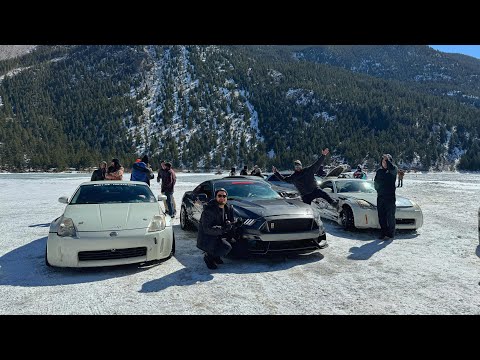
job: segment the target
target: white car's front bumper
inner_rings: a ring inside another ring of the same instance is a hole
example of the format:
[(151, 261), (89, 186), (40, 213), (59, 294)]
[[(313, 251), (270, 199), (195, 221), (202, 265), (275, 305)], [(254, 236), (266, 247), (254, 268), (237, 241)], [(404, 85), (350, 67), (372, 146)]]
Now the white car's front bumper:
[[(401, 208), (397, 207), (395, 215), (396, 221), (396, 229), (415, 230), (423, 226), (423, 215), (421, 210), (417, 208)], [(359, 209), (354, 209), (354, 222), (356, 228), (373, 228), (380, 229), (380, 225), (378, 219), (378, 213), (377, 209), (365, 209), (361, 208)]]
[(111, 236), (112, 231), (90, 232), (77, 232), (77, 237), (60, 237), (54, 232), (50, 232), (47, 241), (47, 260), (50, 265), (60, 267), (85, 267), (108, 266), (136, 263), (166, 258), (171, 254), (173, 239), (173, 230), (170, 226), (161, 231), (148, 233), (145, 229), (126, 230), (116, 231), (117, 236)]

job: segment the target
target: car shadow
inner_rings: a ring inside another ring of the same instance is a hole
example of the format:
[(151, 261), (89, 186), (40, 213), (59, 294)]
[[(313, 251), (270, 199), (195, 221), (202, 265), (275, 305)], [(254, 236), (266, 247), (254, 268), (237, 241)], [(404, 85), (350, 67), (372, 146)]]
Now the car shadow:
[(379, 251), (383, 249), (390, 244), (396, 240), (386, 240), (388, 241), (380, 240), (376, 240), (371, 242), (370, 242), (359, 247), (352, 247), (349, 249), (350, 253), (347, 258), (353, 260), (367, 260), (374, 254)]
[(46, 223), (42, 224), (38, 224), (30, 225), (28, 227), (32, 228), (33, 227), (49, 227), (51, 223)]
[(476, 254), (480, 259), (480, 245), (478, 245), (476, 249)]
[(45, 250), (47, 237), (42, 237), (7, 253), (0, 257), (0, 285), (31, 287), (44, 286), (52, 286), (74, 284), (101, 281), (111, 278), (126, 276), (149, 269), (136, 264), (128, 265), (122, 265), (113, 267), (81, 268), (70, 269), (68, 268), (54, 268), (46, 266), (45, 261)]
[(189, 286), (213, 280), (215, 274), (244, 274), (268, 272), (281, 271), (297, 266), (301, 266), (310, 263), (321, 261), (324, 256), (318, 251), (303, 255), (295, 255), (291, 254), (287, 255), (253, 256), (247, 259), (238, 259), (224, 258), (224, 264), (219, 265), (217, 270), (209, 270), (203, 260), (203, 252), (196, 247), (196, 232), (181, 230), (179, 226), (175, 225), (174, 230), (177, 235), (175, 259), (179, 261), (183, 268), (160, 278), (149, 281), (143, 284), (140, 293), (149, 293), (161, 291), (172, 286)]

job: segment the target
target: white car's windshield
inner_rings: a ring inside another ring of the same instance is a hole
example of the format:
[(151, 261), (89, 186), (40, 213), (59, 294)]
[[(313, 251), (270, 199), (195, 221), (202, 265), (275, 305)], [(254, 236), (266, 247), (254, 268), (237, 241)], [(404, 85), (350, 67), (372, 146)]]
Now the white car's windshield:
[(74, 195), (70, 204), (96, 204), (119, 203), (134, 203), (157, 202), (154, 195), (148, 186), (135, 184), (113, 184), (98, 182), (81, 186)]
[(375, 193), (376, 191), (373, 182), (369, 181), (338, 181), (334, 184), (336, 184), (338, 194), (339, 193), (358, 192), (367, 193)]

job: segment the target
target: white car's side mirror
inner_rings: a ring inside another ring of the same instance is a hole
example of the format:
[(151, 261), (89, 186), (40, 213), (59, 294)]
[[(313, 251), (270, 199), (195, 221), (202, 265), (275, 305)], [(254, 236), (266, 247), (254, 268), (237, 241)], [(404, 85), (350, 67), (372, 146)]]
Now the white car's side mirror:
[(324, 188), (323, 190), (328, 193), (332, 193), (333, 192), (331, 188)]
[(158, 195), (158, 201), (165, 201), (167, 200), (167, 196), (162, 194), (160, 195)]
[(68, 197), (66, 196), (61, 196), (63, 197), (59, 197), (58, 200), (61, 203), (68, 204)]

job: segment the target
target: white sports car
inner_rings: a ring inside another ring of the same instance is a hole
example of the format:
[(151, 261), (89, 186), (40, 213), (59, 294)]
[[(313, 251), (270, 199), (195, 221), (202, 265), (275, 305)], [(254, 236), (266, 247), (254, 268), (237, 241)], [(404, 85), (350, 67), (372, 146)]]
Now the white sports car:
[(167, 197), (159, 195), (157, 200), (150, 188), (144, 182), (128, 181), (94, 181), (82, 183), (76, 190), (71, 198), (65, 197), (59, 197), (59, 202), (67, 204), (63, 214), (52, 222), (50, 226), (46, 249), (45, 259), (47, 266), (68, 267), (90, 267), (149, 262), (155, 260), (170, 258), (175, 253), (175, 240), (170, 217), (166, 217), (158, 202)]
[[(345, 229), (362, 228), (373, 228), (380, 229), (377, 210), (377, 193), (374, 187), (373, 181), (358, 179), (326, 179), (321, 183), (320, 187), (325, 191), (329, 193), (332, 197), (340, 200), (341, 211), (338, 211), (332, 207), (323, 199), (317, 199), (312, 202), (312, 207), (318, 211), (321, 217), (335, 221), (342, 225)], [(396, 229), (404, 229), (415, 230), (419, 228), (423, 225), (423, 214), (418, 204), (406, 198), (400, 196), (396, 196)]]

